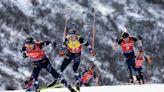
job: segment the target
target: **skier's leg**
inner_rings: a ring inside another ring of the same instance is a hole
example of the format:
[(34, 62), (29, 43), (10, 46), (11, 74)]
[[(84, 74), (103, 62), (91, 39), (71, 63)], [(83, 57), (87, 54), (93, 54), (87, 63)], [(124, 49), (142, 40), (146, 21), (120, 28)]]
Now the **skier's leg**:
[(48, 59), (49, 58), (46, 58), (46, 62), (45, 62), (41, 65), (52, 75), (55, 79), (59, 78), (59, 74), (57, 72), (51, 64)]
[(131, 53), (127, 54), (126, 58), (128, 58), (127, 61), (129, 66), (128, 67), (130, 75), (130, 82), (133, 83), (134, 81), (133, 76), (135, 73), (135, 55), (133, 50)]
[(42, 67), (43, 67), (54, 77), (54, 81), (46, 86), (49, 87), (50, 87), (56, 84), (58, 77), (59, 79), (59, 74), (57, 72), (54, 68), (49, 61), (49, 59), (47, 58), (45, 58), (45, 62), (42, 63)]
[(41, 66), (35, 66), (34, 68), (33, 66), (32, 77), (32, 78), (36, 79), (34, 80), (37, 81), (39, 74), (42, 68)]
[(135, 68), (135, 73), (137, 81), (137, 83), (141, 84), (140, 80), (139, 69), (137, 68)]
[(36, 66), (33, 68), (32, 77), (34, 80), (34, 86), (37, 92), (38, 90), (39, 92), (39, 82), (37, 81), (38, 79), (39, 74), (42, 68), (41, 66)]
[(126, 60), (127, 68), (128, 66), (129, 76), (129, 82), (132, 83), (133, 83), (133, 82), (132, 69), (131, 64), (130, 66), (130, 61), (128, 60)]
[[(134, 56), (131, 60), (131, 64), (132, 72), (132, 77), (134, 74), (138, 82), (141, 82), (139, 81), (140, 79), (138, 72), (138, 69), (135, 68), (135, 58)], [(133, 79), (133, 81), (137, 81), (135, 80)], [(137, 72), (137, 76), (136, 74)]]
[(73, 68), (74, 74), (74, 76), (76, 80), (78, 80), (80, 76), (78, 72), (77, 72), (80, 62), (80, 55), (77, 55), (76, 57), (75, 55)]
[(61, 68), (60, 66), (60, 71), (59, 74), (60, 72), (60, 76), (65, 69), (70, 63), (72, 59), (70, 57), (68, 60), (66, 57), (62, 63)]
[(52, 66), (48, 59), (46, 59), (46, 62), (41, 65), (44, 66), (44, 67), (48, 72), (52, 74), (52, 75), (55, 79), (59, 78), (62, 84), (68, 88), (71, 92), (76, 92), (67, 82), (64, 78), (59, 76), (59, 75), (56, 71)]
[(140, 78), (141, 79), (143, 84), (145, 84), (145, 80), (144, 79), (142, 67), (141, 67), (139, 72)]
[(81, 80), (79, 80), (76, 84), (76, 88), (79, 92), (80, 90), (80, 88), (82, 85), (83, 84)]
[(123, 53), (127, 66), (129, 74), (129, 82), (132, 83), (133, 83), (133, 76), (131, 64), (131, 53)]

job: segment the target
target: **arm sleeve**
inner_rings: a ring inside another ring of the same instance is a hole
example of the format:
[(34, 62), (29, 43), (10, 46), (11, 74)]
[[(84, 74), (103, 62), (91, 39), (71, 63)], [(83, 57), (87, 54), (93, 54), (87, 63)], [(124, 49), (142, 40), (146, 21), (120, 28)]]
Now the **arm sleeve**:
[(92, 49), (91, 45), (85, 40), (81, 37), (79, 39), (80, 43), (87, 47), (90, 52)]
[(81, 37), (79, 39), (80, 43), (86, 46), (89, 46), (89, 43)]
[(123, 41), (123, 39), (121, 39), (116, 42), (120, 45)]
[(148, 61), (148, 59), (145, 55), (144, 58), (147, 63)]
[(67, 49), (68, 39), (66, 38), (63, 43), (60, 49), (62, 51), (66, 51)]
[(22, 54), (23, 58), (27, 58), (28, 56), (27, 57), (25, 50), (26, 52), (26, 49), (23, 45), (22, 50), (20, 50)]
[(139, 41), (136, 39), (138, 38), (133, 37), (132, 36), (132, 40), (135, 42)]
[(26, 51), (26, 48), (23, 46), (21, 51), (24, 52)]
[(86, 69), (82, 74), (82, 77), (87, 71)]

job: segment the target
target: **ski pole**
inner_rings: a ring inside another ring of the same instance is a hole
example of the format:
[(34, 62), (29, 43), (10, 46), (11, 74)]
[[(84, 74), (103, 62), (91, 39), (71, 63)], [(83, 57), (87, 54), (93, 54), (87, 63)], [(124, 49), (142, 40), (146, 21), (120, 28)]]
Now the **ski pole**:
[(63, 33), (64, 38), (63, 36), (63, 43), (65, 40), (66, 36), (67, 24), (67, 18), (65, 21), (64, 34)]
[(94, 46), (95, 42), (94, 44), (95, 38), (95, 31), (96, 33), (95, 22), (96, 12), (94, 8), (94, 12), (93, 19), (94, 17), (93, 24), (93, 28), (92, 32), (93, 30), (92, 39), (92, 51), (94, 51)]

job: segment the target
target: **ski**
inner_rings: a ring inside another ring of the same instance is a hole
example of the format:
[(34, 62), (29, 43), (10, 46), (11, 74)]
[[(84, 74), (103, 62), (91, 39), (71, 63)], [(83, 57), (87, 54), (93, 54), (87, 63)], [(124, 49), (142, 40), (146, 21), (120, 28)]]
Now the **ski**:
[(51, 88), (58, 88), (63, 86), (63, 84), (59, 84), (61, 83), (57, 84), (56, 84), (50, 87), (44, 87), (39, 90), (41, 91)]
[[(61, 83), (54, 85), (50, 87), (46, 87), (48, 86), (40, 88), (40, 91), (38, 92), (41, 92), (47, 89), (52, 88), (58, 88), (63, 86), (63, 84), (59, 84)], [(30, 91), (26, 90), (25, 92), (37, 92), (35, 89)]]
[(65, 41), (67, 29), (67, 18), (65, 21), (65, 24), (63, 36), (63, 43)]
[(70, 86), (72, 85), (67, 85), (67, 88), (72, 92), (80, 92), (78, 91), (72, 87)]
[(80, 92), (80, 86), (76, 86), (76, 92)]
[(47, 88), (54, 86), (56, 84), (57, 80), (54, 80), (52, 83), (48, 84), (47, 83)]
[[(41, 91), (51, 88), (56, 88), (63, 87), (65, 85), (58, 83), (60, 84), (57, 84), (53, 86), (45, 87), (46, 88), (41, 88), (40, 91)], [(65, 86), (71, 91), (69, 92), (81, 92), (79, 91), (78, 91), (69, 85)], [(51, 84), (53, 85), (53, 83)]]

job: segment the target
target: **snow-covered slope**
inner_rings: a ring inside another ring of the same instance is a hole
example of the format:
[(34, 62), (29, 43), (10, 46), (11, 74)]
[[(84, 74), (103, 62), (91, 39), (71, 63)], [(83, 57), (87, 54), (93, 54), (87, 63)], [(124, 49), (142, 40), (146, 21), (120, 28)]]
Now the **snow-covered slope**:
[[(159, 84), (157, 85), (137, 85), (133, 86), (135, 85), (128, 86), (124, 85), (125, 86), (109, 86), (93, 87), (82, 87), (80, 92), (163, 92), (164, 84)], [(55, 89), (47, 89), (41, 92), (69, 92), (68, 89), (64, 88), (57, 88)], [(24, 92), (24, 90), (16, 90), (14, 91), (0, 91), (3, 92)]]

